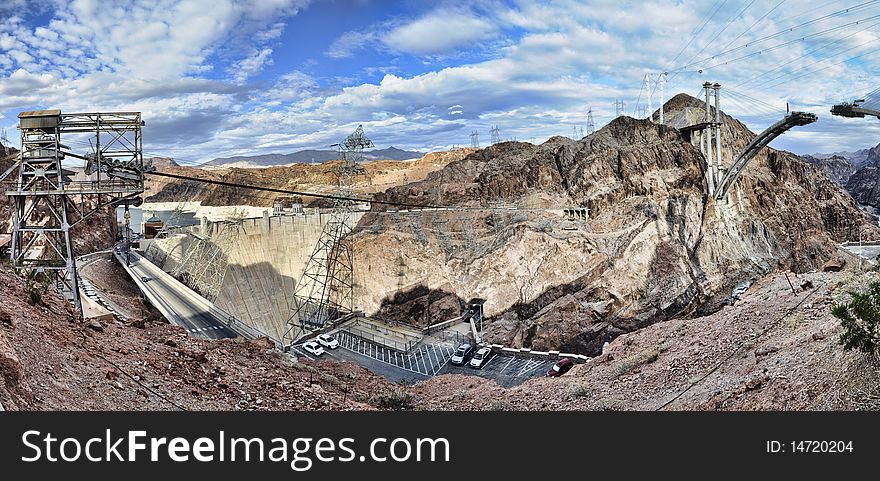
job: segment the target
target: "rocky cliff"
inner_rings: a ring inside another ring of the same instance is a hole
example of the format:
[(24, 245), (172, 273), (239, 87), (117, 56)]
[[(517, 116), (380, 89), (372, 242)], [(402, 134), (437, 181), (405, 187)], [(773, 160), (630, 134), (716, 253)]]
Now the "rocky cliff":
[[(337, 189), (338, 179), (335, 173), (340, 161), (334, 160), (319, 164), (300, 164), (259, 168), (235, 168), (206, 170), (198, 168), (179, 166), (170, 159), (162, 159), (161, 163), (153, 161), (159, 171), (192, 177), (248, 185), (256, 185), (278, 189), (317, 192), (332, 192)], [(238, 189), (225, 186), (209, 185), (193, 181), (183, 181), (153, 176), (148, 176), (146, 184), (146, 202), (178, 202), (182, 200), (199, 201), (205, 206), (248, 205), (259, 207), (271, 207), (278, 194), (248, 189)], [(366, 194), (382, 191), (391, 187), (422, 179), (428, 174), (466, 156), (476, 149), (456, 149), (451, 151), (430, 153), (414, 161), (378, 160), (366, 161), (362, 163), (365, 173), (355, 177), (353, 190), (357, 193)]]
[(880, 207), (880, 186), (878, 183), (880, 172), (880, 144), (868, 150), (864, 163), (858, 170), (849, 177), (846, 184), (846, 188), (859, 203), (869, 205), (876, 207)]
[(815, 166), (829, 178), (839, 185), (847, 185), (847, 180), (857, 171), (855, 166), (848, 158), (838, 155), (834, 155), (822, 158), (809, 155), (804, 155), (800, 158), (806, 162)]
[[(726, 200), (718, 203), (705, 194), (705, 158), (675, 129), (702, 115), (704, 103), (686, 95), (677, 95), (664, 106), (671, 126), (623, 117), (579, 141), (556, 136), (542, 145), (508, 142), (487, 147), (428, 175), (424, 180), (388, 190), (382, 197), (400, 202), (457, 206), (458, 211), (386, 212), (365, 216), (355, 237), (356, 306), (368, 312), (387, 312), (397, 297), (412, 306), (415, 293), (425, 293), (421, 313), (438, 301), (448, 308), (450, 298), (485, 297), (489, 338), (500, 343), (543, 349), (561, 348), (595, 355), (607, 339), (665, 319), (713, 312), (757, 278), (777, 268), (805, 271), (818, 268), (836, 255), (835, 244), (862, 228), (866, 235), (880, 237), (876, 227), (847, 194), (819, 171), (793, 154), (765, 148), (751, 163)], [(742, 123), (722, 113), (723, 158), (727, 163), (755, 136)]]

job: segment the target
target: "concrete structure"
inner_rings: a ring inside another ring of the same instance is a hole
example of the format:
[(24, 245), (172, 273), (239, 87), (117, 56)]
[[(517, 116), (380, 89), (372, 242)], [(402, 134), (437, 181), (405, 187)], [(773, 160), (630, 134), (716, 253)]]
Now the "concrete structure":
[[(314, 248), (320, 237), (323, 227), (330, 219), (330, 213), (314, 213), (302, 215), (267, 216), (242, 220), (236, 242), (222, 248), (228, 267), (222, 287), (216, 300), (218, 307), (276, 340), (280, 340), (284, 334), (296, 285)], [(167, 272), (174, 270), (194, 244), (194, 236), (184, 232), (188, 231), (201, 235), (199, 227), (192, 227), (164, 239), (156, 239), (142, 242), (142, 248), (146, 251), (153, 242), (155, 247), (148, 251), (168, 256), (163, 269)], [(219, 230), (227, 228), (226, 223), (205, 223), (206, 234), (213, 237), (220, 234)], [(351, 219), (355, 225), (364, 213), (354, 212)]]
[(144, 295), (147, 301), (152, 305), (170, 322), (186, 329), (190, 336), (205, 339), (215, 339), (234, 338), (239, 335), (239, 331), (230, 327), (229, 315), (215, 306), (135, 252), (131, 252), (131, 265), (127, 265), (125, 253), (116, 252), (117, 259)]

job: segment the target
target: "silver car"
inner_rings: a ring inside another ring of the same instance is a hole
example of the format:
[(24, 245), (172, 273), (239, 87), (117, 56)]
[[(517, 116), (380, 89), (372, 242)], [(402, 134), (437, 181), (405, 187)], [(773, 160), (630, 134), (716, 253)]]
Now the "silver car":
[(460, 345), (450, 359), (450, 362), (455, 365), (463, 365), (466, 359), (472, 350), (472, 345), (465, 343)]
[(491, 354), (491, 349), (488, 347), (482, 347), (476, 351), (469, 363), (470, 367), (479, 369), (483, 367), (488, 360)]

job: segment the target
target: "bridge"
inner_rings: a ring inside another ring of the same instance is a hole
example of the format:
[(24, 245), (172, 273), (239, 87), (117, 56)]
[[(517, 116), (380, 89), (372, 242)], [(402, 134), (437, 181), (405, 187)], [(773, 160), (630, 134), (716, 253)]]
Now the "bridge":
[[(706, 159), (706, 182), (708, 194), (718, 201), (725, 199), (731, 189), (753, 158), (772, 141), (792, 128), (810, 124), (817, 120), (817, 116), (811, 113), (796, 111), (790, 112), (786, 110), (784, 117), (757, 135), (733, 160), (727, 168), (721, 168), (722, 125), (720, 102), (721, 84), (706, 82), (703, 86), (706, 102), (702, 105), (693, 104), (685, 109), (684, 115), (679, 117), (685, 120), (684, 125), (679, 122), (678, 129), (694, 146), (698, 146)], [(725, 91), (736, 100), (759, 104), (765, 109), (770, 105), (761, 101), (729, 89)], [(712, 103), (714, 97), (714, 113)]]
[(817, 120), (817, 115), (806, 112), (791, 112), (756, 136), (734, 160), (716, 186), (714, 196), (716, 200), (724, 199), (749, 162), (765, 147), (773, 140), (793, 127), (811, 124)]
[(880, 119), (880, 110), (870, 107), (864, 105), (866, 99), (859, 99), (849, 103), (840, 103), (833, 106), (831, 110), (832, 115), (849, 118), (863, 118), (867, 116), (872, 116)]

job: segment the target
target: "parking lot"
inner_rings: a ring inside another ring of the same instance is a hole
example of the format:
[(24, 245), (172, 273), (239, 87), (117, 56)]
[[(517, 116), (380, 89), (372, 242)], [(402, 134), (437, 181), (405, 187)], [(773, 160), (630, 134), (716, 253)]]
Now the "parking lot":
[(404, 353), (370, 341), (343, 331), (336, 334), (341, 347), (365, 356), (410, 372), (427, 376), (432, 376), (438, 374), (448, 362), (454, 351), (454, 347), (450, 344), (428, 344), (420, 346), (412, 353)]
[[(340, 349), (327, 351), (320, 359), (346, 360), (358, 363), (377, 374), (396, 382), (414, 382), (442, 374), (451, 373), (481, 377), (494, 380), (501, 386), (508, 387), (515, 386), (531, 378), (544, 376), (557, 360), (538, 359), (508, 355), (492, 354), (481, 369), (469, 368), (470, 355), (462, 366), (453, 365), (449, 361), (455, 351), (454, 343), (430, 344), (423, 344), (411, 353), (404, 353), (344, 331), (334, 333), (340, 344)], [(295, 347), (296, 354), (316, 358)]]
[(462, 366), (455, 366), (449, 363), (442, 373), (453, 373), (478, 376), (495, 380), (500, 385), (504, 387), (510, 387), (520, 384), (530, 378), (544, 376), (549, 368), (555, 364), (556, 360), (550, 360), (526, 358), (522, 358), (506, 355), (493, 354), (481, 369), (470, 368), (466, 363)]

